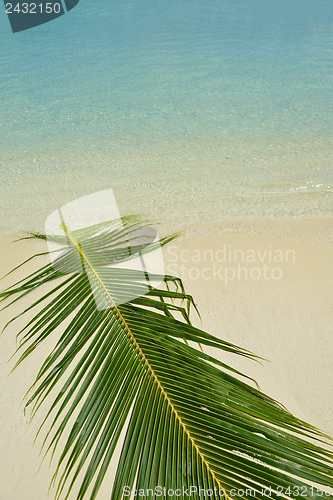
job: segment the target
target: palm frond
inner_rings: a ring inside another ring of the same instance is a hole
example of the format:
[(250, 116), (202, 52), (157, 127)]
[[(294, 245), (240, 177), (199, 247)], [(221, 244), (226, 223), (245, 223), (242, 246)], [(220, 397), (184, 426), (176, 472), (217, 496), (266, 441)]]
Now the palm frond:
[[(48, 290), (12, 319), (5, 328), (16, 319), (36, 309), (34, 315), (17, 334), (19, 341), (17, 367), (47, 338), (60, 328), (62, 333), (38, 372), (27, 403), (35, 414), (56, 387), (57, 392), (39, 431), (48, 425), (43, 445), (46, 454), (52, 457), (66, 430), (67, 437), (52, 480), (57, 485), (56, 498), (67, 497), (81, 478), (77, 499), (96, 498), (125, 424), (127, 428), (115, 479), (111, 499), (118, 500), (128, 497), (128, 492), (134, 487), (152, 498), (173, 498), (172, 490), (180, 492), (181, 498), (201, 498), (200, 489), (212, 492), (211, 498), (243, 497), (241, 491), (251, 490), (253, 496), (263, 496), (263, 490), (269, 488), (271, 498), (303, 495), (309, 498), (321, 496), (312, 482), (332, 489), (333, 455), (331, 447), (325, 445), (327, 436), (316, 428), (293, 416), (281, 405), (260, 391), (253, 381), (230, 366), (204, 353), (198, 346), (207, 346), (257, 360), (253, 353), (215, 337), (193, 326), (190, 320), (191, 309), (196, 307), (192, 297), (186, 293), (180, 278), (155, 275), (157, 281), (163, 280), (163, 286), (156, 288), (142, 281), (142, 273), (132, 269), (122, 270), (112, 266), (154, 250), (154, 244), (145, 242), (138, 236), (141, 225), (137, 219), (123, 218), (123, 230), (111, 222), (71, 232), (62, 223), (67, 236), (54, 236), (54, 242), (63, 246), (56, 261), (45, 265), (0, 293), (0, 301), (8, 301), (4, 307), (8, 307), (30, 293), (48, 284)], [(161, 241), (162, 246), (172, 240), (174, 235)], [(161, 497), (156, 487), (166, 488)], [(46, 238), (35, 233), (34, 238)]]

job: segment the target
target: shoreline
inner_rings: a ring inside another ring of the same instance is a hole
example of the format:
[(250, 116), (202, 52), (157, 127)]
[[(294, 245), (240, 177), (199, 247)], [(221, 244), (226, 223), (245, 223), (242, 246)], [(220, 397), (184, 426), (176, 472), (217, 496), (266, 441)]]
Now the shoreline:
[[(180, 233), (180, 239), (199, 235), (206, 236), (228, 232), (239, 232), (243, 234), (249, 234), (258, 235), (293, 241), (301, 241), (305, 243), (328, 246), (333, 248), (333, 217), (293, 218), (267, 218), (229, 219), (212, 222), (194, 222), (190, 223), (166, 222), (159, 218), (142, 214), (138, 216), (147, 221), (147, 225), (154, 226), (162, 236), (168, 235), (175, 232)], [(4, 238), (8, 240), (22, 238), (34, 231), (40, 231), (42, 234), (46, 229), (37, 229), (32, 226), (26, 231), (21, 230), (13, 233), (0, 233), (0, 238)], [(129, 215), (137, 216), (139, 214), (132, 214), (128, 212)]]

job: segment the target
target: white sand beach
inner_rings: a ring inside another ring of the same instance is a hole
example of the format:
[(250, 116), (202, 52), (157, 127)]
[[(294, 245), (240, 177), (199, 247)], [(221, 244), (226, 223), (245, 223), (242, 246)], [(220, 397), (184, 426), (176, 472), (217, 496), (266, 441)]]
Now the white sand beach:
[[(332, 302), (333, 298), (333, 222), (330, 218), (307, 221), (245, 221), (206, 228), (195, 226), (184, 229), (184, 235), (164, 249), (166, 273), (177, 274), (182, 277), (188, 293), (192, 294), (201, 314), (202, 324), (193, 312), (193, 322), (216, 336), (246, 348), (269, 361), (260, 364), (238, 357), (214, 351), (214, 355), (256, 379), (262, 390), (282, 403), (295, 415), (313, 424), (333, 436), (333, 357)], [(5, 331), (1, 339), (0, 386), (0, 468), (3, 479), (0, 489), (0, 500), (42, 500), (46, 497), (54, 466), (49, 468), (46, 461), (39, 470), (41, 458), (39, 454), (41, 439), (33, 446), (34, 436), (45, 412), (45, 407), (28, 428), (29, 416), (24, 416), (21, 401), (52, 344), (51, 339), (9, 376), (15, 361), (7, 362), (15, 348), (15, 336), (18, 325), (13, 324)], [(0, 272), (1, 276), (34, 252), (44, 251), (44, 244), (31, 241), (9, 244), (13, 237), (4, 235), (0, 240), (1, 255)], [(114, 466), (102, 487), (99, 498), (109, 500)], [(20, 304), (1, 313), (1, 326), (23, 308)], [(21, 271), (4, 279), (1, 288), (12, 283), (12, 279), (22, 275)]]

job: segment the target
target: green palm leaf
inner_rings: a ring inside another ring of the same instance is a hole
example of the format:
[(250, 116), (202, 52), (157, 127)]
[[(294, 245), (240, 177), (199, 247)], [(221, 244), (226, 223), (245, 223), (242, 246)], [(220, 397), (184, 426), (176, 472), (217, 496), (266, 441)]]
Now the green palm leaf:
[[(33, 405), (32, 416), (36, 413), (47, 397), (57, 391), (40, 430), (48, 424), (43, 446), (46, 455), (52, 456), (66, 429), (67, 437), (52, 480), (57, 484), (56, 497), (67, 497), (76, 483), (81, 480), (76, 499), (95, 499), (125, 425), (126, 433), (111, 496), (112, 500), (127, 498), (134, 487), (150, 498), (190, 498), (204, 498), (202, 489), (212, 494), (210, 498), (221, 499), (227, 496), (242, 498), (249, 495), (262, 497), (267, 487), (271, 497), (305, 496), (309, 498), (322, 496), (312, 484), (328, 488), (326, 497), (332, 497), (333, 452), (325, 444), (327, 436), (312, 426), (296, 418), (275, 401), (262, 393), (249, 378), (246, 383), (238, 371), (203, 352), (202, 345), (255, 359), (252, 353), (214, 337), (190, 324), (190, 311), (195, 305), (191, 296), (187, 295), (180, 279), (172, 276), (155, 276), (165, 284), (157, 290), (142, 280), (142, 273), (109, 266), (155, 249), (153, 244), (142, 243), (136, 236), (140, 224), (136, 219), (124, 218), (124, 231), (112, 223), (105, 223), (71, 233), (63, 223), (66, 236), (55, 236), (53, 241), (62, 245), (62, 250), (55, 263), (46, 265), (0, 293), (1, 301), (10, 300), (5, 307), (15, 304), (19, 299), (48, 283), (47, 291), (7, 324), (36, 308), (33, 318), (19, 332), (18, 365), (58, 328), (63, 332), (37, 374), (26, 405)], [(172, 240), (172, 236), (161, 241), (162, 246)], [(125, 240), (130, 247), (118, 243)], [(35, 233), (34, 238), (46, 238)]]

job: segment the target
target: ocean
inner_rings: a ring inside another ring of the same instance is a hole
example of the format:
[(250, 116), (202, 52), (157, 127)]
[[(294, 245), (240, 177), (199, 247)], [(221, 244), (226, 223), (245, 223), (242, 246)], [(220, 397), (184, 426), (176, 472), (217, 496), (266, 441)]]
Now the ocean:
[(45, 219), (53, 210), (79, 197), (108, 188), (113, 189), (121, 215), (140, 214), (151, 220), (175, 224), (209, 223), (226, 220), (333, 217), (333, 0), (92, 0), (81, 0), (73, 10), (53, 21), (29, 30), (12, 34), (4, 6), (0, 14), (0, 162), (1, 234), (43, 230)]

